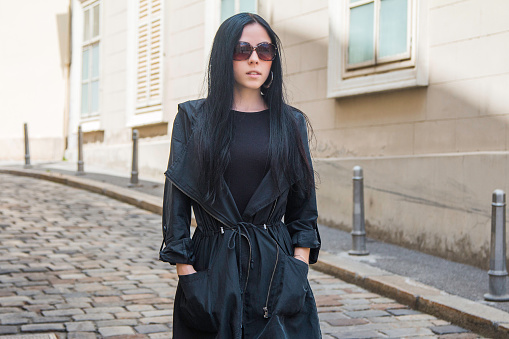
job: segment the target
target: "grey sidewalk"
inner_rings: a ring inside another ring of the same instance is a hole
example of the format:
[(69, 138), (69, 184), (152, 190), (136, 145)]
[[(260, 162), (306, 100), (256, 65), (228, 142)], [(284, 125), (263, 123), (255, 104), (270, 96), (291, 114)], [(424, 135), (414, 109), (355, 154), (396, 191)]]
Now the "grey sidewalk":
[[(8, 334), (10, 338), (21, 338), (30, 333), (52, 333), (59, 338), (122, 338), (131, 339), (171, 337), (171, 318), (177, 277), (174, 267), (156, 259), (161, 239), (160, 228), (160, 216), (104, 196), (51, 182), (18, 176), (0, 174), (0, 268), (0, 334)], [(309, 277), (316, 299), (324, 339), (417, 337), (424, 338), (478, 338), (479, 336), (447, 322), (411, 309), (395, 301), (315, 270), (310, 270)]]
[[(348, 281), (398, 299), (419, 309), (434, 313), (470, 328), (479, 329), (485, 333), (505, 333), (509, 317), (507, 303), (486, 303), (481, 299), (487, 288), (487, 272), (472, 267), (452, 262), (395, 246), (369, 240), (367, 246), (372, 255), (357, 258), (348, 256), (345, 252), (350, 249), (350, 237), (348, 233), (321, 226), (323, 249), (328, 252), (321, 256), (322, 260), (317, 267), (321, 270), (334, 274)], [(43, 173), (57, 178), (57, 173), (69, 174), (73, 181), (95, 182), (97, 186), (115, 186), (126, 195), (150, 195), (156, 205), (162, 194), (162, 184), (153, 182), (142, 182), (142, 186), (134, 189), (142, 193), (138, 194), (131, 189), (126, 189), (129, 179), (104, 171), (100, 173), (88, 173), (83, 177), (74, 177), (74, 165), (65, 163), (36, 165), (32, 171), (23, 171), (20, 166), (8, 166), (12, 169), (28, 173)], [(434, 287), (422, 289), (418, 282)], [(455, 295), (474, 301), (469, 304), (465, 299), (453, 297)], [(452, 294), (446, 296), (442, 291)], [(495, 307), (505, 312), (498, 311)]]

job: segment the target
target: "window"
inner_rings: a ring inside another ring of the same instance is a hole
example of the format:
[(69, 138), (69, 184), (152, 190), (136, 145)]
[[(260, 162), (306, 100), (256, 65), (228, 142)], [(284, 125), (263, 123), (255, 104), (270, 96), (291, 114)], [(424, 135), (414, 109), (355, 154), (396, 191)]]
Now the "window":
[(138, 0), (137, 37), (137, 57), (136, 108), (142, 111), (146, 108), (152, 106), (161, 105), (162, 97), (162, 4), (162, 0)]
[(328, 97), (339, 97), (374, 92), (399, 88), (427, 85), (427, 39), (426, 32), (427, 0), (330, 0), (330, 32)]
[(349, 6), (348, 44), (347, 55), (347, 69), (352, 69), (400, 60), (410, 59), (410, 27), (411, 20), (409, 8), (409, 4), (410, 0), (375, 0), (369, 1), (355, 0), (351, 0)]
[(87, 118), (99, 114), (99, 105), (100, 61), (100, 6), (99, 2), (95, 2), (90, 5), (84, 7), (84, 21), (82, 57), (81, 96), (81, 118)]
[(126, 52), (127, 59), (126, 80), (126, 126), (134, 127), (158, 124), (163, 122), (162, 104), (163, 100), (163, 80), (164, 76), (163, 69), (163, 58), (164, 6), (165, 0), (127, 0), (127, 32), (128, 40)]
[(222, 22), (231, 16), (238, 13), (244, 12), (257, 13), (257, 0), (221, 0), (221, 22)]

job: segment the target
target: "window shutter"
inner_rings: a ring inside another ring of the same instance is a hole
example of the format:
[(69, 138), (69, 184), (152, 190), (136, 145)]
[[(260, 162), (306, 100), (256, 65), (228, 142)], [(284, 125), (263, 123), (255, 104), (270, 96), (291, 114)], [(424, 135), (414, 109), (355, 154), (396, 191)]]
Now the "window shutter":
[(161, 0), (139, 0), (138, 29), (138, 41), (137, 52), (138, 56), (137, 69), (137, 75), (136, 98), (138, 108), (161, 104), (161, 77), (162, 71), (161, 67), (162, 59), (162, 5)]

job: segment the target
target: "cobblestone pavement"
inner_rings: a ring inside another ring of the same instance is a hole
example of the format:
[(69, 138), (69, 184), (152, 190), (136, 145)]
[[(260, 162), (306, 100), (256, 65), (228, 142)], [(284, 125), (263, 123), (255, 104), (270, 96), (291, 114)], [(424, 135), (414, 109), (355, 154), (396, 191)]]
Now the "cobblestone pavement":
[[(51, 332), (62, 338), (171, 338), (171, 319), (177, 276), (174, 268), (157, 260), (161, 237), (159, 216), (103, 196), (77, 189), (36, 179), (0, 174), (0, 335), (6, 335)], [(317, 271), (310, 270), (309, 277), (317, 301), (324, 338), (478, 338), (479, 336), (431, 316), (414, 311), (393, 301)]]

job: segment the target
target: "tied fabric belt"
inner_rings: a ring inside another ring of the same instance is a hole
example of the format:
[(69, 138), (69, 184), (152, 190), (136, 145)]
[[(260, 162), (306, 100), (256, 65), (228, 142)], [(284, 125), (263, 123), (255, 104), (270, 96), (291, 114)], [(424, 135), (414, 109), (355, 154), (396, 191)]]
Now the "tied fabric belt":
[[(251, 223), (245, 222), (239, 222), (233, 227), (225, 226), (221, 226), (219, 232), (224, 235), (226, 230), (232, 231), (231, 232), (228, 237), (228, 249), (233, 250), (238, 247), (239, 252), (242, 256), (242, 241), (241, 237), (244, 236), (248, 242), (249, 250), (251, 254), (251, 238), (248, 229), (249, 228), (260, 231), (265, 231), (270, 227), (275, 226), (266, 224), (260, 225), (255, 225)], [(240, 277), (241, 282), (243, 278), (243, 272), (241, 262), (241, 260), (237, 260), (238, 270)], [(255, 261), (250, 256), (248, 265), (252, 268)], [(245, 292), (244, 291), (241, 286), (241, 293)], [(247, 279), (246, 284), (247, 286)]]

